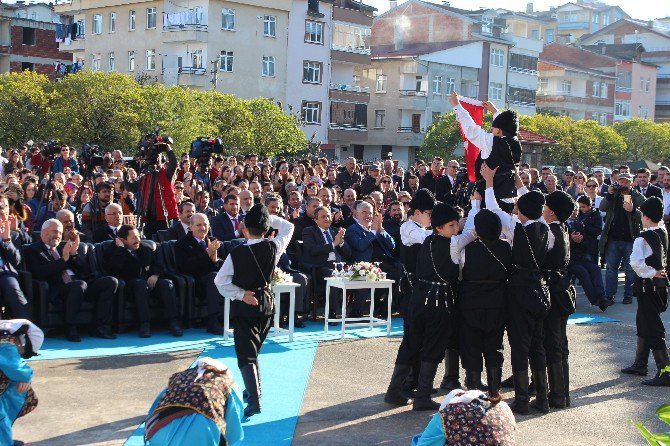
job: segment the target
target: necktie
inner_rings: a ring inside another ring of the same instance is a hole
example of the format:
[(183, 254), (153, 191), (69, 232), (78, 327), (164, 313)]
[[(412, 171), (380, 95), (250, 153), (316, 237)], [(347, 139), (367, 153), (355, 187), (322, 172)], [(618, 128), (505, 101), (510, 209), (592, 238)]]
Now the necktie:
[(642, 191), (642, 195), (646, 195), (646, 188), (642, 188), (641, 193)]
[(114, 232), (114, 237), (117, 237), (118, 236), (118, 232), (117, 228), (112, 228), (113, 234)]
[[(67, 270), (63, 270), (61, 274), (62, 279), (65, 284), (72, 282), (72, 279), (68, 273)], [(61, 257), (55, 248), (51, 248), (50, 251), (51, 254), (54, 259), (55, 260), (59, 260)]]
[(239, 218), (233, 218), (232, 221), (234, 228), (235, 231), (239, 230), (238, 229), (238, 224), (239, 226), (238, 219)]
[(325, 230), (327, 231), (323, 231), (323, 233), (325, 236), (328, 243), (331, 244), (333, 243), (333, 239), (332, 238), (329, 230)]
[(198, 243), (206, 250), (207, 246), (207, 244), (205, 240), (203, 240)]

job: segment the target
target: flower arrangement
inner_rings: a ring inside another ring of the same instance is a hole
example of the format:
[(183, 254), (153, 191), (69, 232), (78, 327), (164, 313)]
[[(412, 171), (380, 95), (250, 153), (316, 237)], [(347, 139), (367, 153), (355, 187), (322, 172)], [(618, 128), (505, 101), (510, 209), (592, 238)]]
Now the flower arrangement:
[(284, 272), (277, 268), (276, 268), (272, 276), (272, 284), (279, 284), (292, 283), (293, 281), (292, 276), (287, 273)]
[(350, 280), (359, 280), (378, 281), (383, 278), (384, 274), (380, 268), (376, 264), (369, 262), (359, 262), (352, 265), (347, 266), (345, 274)]

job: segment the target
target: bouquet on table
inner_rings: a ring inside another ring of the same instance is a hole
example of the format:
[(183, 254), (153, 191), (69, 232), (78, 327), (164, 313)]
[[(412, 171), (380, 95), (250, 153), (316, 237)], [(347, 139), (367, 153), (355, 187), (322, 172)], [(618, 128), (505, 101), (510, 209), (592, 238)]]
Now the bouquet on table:
[(378, 281), (385, 278), (385, 274), (377, 264), (369, 262), (360, 262), (347, 266), (345, 275), (351, 280), (359, 280)]
[(276, 267), (272, 276), (272, 285), (278, 284), (293, 283), (293, 280), (291, 275), (282, 271)]

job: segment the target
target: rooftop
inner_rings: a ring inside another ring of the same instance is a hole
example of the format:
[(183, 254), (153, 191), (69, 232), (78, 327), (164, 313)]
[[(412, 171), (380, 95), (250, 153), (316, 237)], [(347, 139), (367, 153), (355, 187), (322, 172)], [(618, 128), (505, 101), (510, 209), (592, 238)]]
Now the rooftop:
[(551, 144), (555, 144), (558, 142), (551, 138), (528, 130), (520, 128), (518, 132), (518, 138), (520, 142), (533, 143)]

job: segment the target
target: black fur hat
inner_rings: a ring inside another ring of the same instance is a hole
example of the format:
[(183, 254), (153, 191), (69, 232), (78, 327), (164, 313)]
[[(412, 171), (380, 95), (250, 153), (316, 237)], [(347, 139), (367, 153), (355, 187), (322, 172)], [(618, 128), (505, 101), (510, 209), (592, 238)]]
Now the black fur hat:
[(431, 217), (431, 226), (434, 228), (441, 226), (453, 220), (460, 220), (460, 214), (451, 205), (441, 202), (437, 202), (432, 212)]
[(662, 221), (663, 217), (663, 209), (664, 211), (663, 202), (657, 197), (650, 197), (643, 202), (640, 206), (640, 211), (651, 220), (656, 223)]
[(506, 136), (512, 137), (517, 135), (519, 128), (519, 123), (518, 116), (516, 112), (511, 110), (505, 110), (498, 115), (492, 122), (492, 127), (499, 128), (505, 132)]
[(554, 212), (561, 223), (563, 223), (569, 219), (575, 208), (575, 201), (570, 195), (563, 191), (554, 191), (546, 196), (546, 205)]
[(269, 230), (269, 220), (270, 218), (269, 213), (265, 205), (261, 204), (255, 204), (246, 214), (244, 220), (245, 227), (249, 229), (261, 231), (264, 233)]
[(530, 191), (519, 198), (517, 202), (517, 206), (520, 213), (532, 220), (538, 220), (542, 215), (543, 207), (545, 203), (545, 197), (540, 191)]
[(432, 192), (428, 189), (422, 188), (417, 191), (414, 195), (410, 202), (410, 210), (417, 210), (423, 212), (430, 210), (434, 208), (436, 204), (436, 200)]
[(487, 241), (494, 241), (500, 238), (502, 227), (501, 221), (498, 215), (488, 209), (482, 209), (475, 215), (474, 220), (475, 230), (480, 239)]

